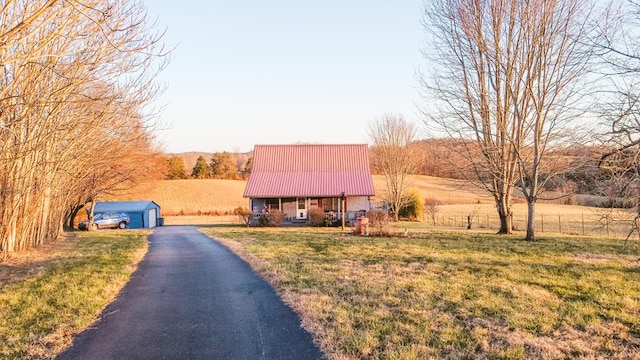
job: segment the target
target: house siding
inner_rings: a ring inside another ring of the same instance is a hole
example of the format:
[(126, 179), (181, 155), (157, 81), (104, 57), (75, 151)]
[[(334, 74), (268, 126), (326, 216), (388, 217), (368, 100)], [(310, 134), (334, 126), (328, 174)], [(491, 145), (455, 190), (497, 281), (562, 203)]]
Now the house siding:
[(130, 218), (130, 222), (128, 226), (128, 227), (132, 229), (143, 228), (144, 226), (144, 216), (143, 212), (129, 212), (126, 214), (128, 214)]
[(347, 200), (347, 210), (348, 212), (353, 211), (362, 211), (360, 210), (368, 211), (370, 210), (370, 206), (369, 199), (367, 196), (358, 196), (356, 197), (348, 197)]

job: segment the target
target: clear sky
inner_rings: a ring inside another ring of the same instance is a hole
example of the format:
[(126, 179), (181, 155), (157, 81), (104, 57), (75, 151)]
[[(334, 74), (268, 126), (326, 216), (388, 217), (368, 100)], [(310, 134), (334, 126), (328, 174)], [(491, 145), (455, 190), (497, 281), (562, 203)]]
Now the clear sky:
[(176, 46), (170, 64), (158, 80), (167, 89), (158, 101), (165, 105), (160, 120), (171, 127), (158, 133), (166, 151), (171, 153), (193, 151), (249, 151), (256, 144), (327, 143), (366, 143), (368, 123), (387, 113), (402, 114), (410, 121), (420, 122), (416, 105), (419, 100), (416, 70), (424, 64), (421, 53), (425, 36), (420, 23), (422, 16), (422, 0), (331, 0), (315, 1), (293, 0), (218, 0), (206, 1), (146, 0), (150, 18), (157, 19), (159, 28), (166, 28), (165, 42), (169, 47)]

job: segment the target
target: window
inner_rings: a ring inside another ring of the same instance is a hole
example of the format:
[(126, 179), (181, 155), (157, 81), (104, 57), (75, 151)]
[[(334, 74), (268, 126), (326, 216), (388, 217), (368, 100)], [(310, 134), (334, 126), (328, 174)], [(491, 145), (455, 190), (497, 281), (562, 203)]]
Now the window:
[(266, 199), (265, 204), (268, 210), (279, 210), (279, 199), (273, 198), (269, 199)]
[(298, 198), (298, 203), (297, 207), (299, 210), (303, 210), (306, 209), (306, 199), (302, 198)]
[(338, 212), (339, 210), (339, 198), (325, 198), (324, 200), (323, 198), (324, 210), (326, 212), (331, 212), (329, 211)]

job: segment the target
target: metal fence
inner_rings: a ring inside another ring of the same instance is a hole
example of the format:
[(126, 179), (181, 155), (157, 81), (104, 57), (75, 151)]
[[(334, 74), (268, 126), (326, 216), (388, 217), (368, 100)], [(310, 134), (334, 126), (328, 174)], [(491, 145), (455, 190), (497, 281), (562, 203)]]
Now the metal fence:
[(202, 225), (225, 224), (241, 224), (240, 219), (238, 215), (213, 216), (201, 215), (196, 215), (190, 216), (184, 215), (186, 216), (168, 216), (164, 218), (164, 225)]
[[(619, 214), (612, 215), (604, 213), (562, 214), (553, 215), (547, 214), (540, 214), (535, 217), (535, 228), (537, 233), (552, 233), (576, 235), (585, 235), (602, 236), (616, 238), (626, 238), (633, 226), (633, 220), (630, 216), (624, 217)], [(433, 226), (435, 220), (435, 227), (442, 227), (467, 228), (471, 221), (471, 228), (493, 229), (498, 230), (500, 226), (500, 220), (496, 214), (482, 213), (469, 214), (457, 213), (444, 213), (435, 215), (435, 219), (429, 216), (425, 216), (424, 222)], [(514, 230), (526, 231), (527, 217), (514, 215), (512, 219), (512, 225)]]

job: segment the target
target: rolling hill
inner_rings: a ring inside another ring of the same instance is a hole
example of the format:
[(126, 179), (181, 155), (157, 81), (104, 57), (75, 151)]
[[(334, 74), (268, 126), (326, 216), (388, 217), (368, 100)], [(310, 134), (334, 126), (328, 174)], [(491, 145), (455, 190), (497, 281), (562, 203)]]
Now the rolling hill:
[[(164, 180), (151, 184), (144, 184), (132, 190), (131, 194), (118, 198), (122, 200), (154, 200), (162, 207), (162, 211), (165, 215), (222, 214), (231, 212), (238, 207), (247, 207), (250, 203), (242, 195), (246, 184), (246, 180), (192, 179), (186, 180)], [(412, 187), (418, 189), (422, 196), (438, 200), (444, 205), (474, 205), (493, 206), (493, 200), (481, 189), (463, 180), (450, 179), (420, 175), (415, 175), (408, 178)], [(385, 186), (383, 177), (379, 175), (373, 175), (376, 192), (376, 199), (382, 199)]]

